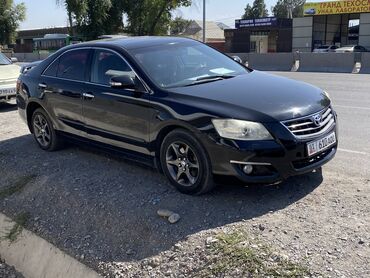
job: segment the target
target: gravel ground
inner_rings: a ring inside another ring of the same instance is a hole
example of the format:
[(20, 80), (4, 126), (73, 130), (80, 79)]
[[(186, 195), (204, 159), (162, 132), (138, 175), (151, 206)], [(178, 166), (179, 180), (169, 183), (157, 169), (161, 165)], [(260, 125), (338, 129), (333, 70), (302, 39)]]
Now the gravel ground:
[(0, 258), (0, 278), (24, 278), (24, 276), (16, 271), (14, 268), (9, 266)]
[[(335, 277), (370, 277), (370, 210), (369, 205), (370, 175), (353, 177), (328, 165), (321, 171), (293, 178), (279, 185), (269, 186), (241, 186), (232, 180), (226, 181), (213, 192), (207, 195), (195, 197), (180, 194), (169, 185), (164, 177), (154, 170), (84, 146), (72, 146), (54, 153), (48, 153), (39, 149), (13, 107), (0, 104), (0, 190), (16, 184), (22, 184), (22, 190), (0, 200), (0, 211), (13, 218), (20, 213), (28, 212), (30, 217), (26, 227), (73, 256), (108, 277), (198, 277), (199, 266), (208, 264), (214, 259), (209, 247), (210, 242), (220, 234), (244, 230), (252, 240), (248, 244), (254, 247), (254, 241), (269, 246), (286, 259), (310, 269), (314, 276)], [(181, 220), (173, 225), (157, 215), (157, 209), (169, 209), (180, 214)], [(237, 267), (229, 276), (239, 276)]]

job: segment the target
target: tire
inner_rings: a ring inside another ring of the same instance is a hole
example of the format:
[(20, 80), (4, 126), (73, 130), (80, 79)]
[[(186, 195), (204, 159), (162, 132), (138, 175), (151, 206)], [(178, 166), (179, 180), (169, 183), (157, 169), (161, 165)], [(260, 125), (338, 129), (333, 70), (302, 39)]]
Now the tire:
[(60, 149), (63, 145), (63, 141), (61, 137), (57, 134), (49, 117), (46, 112), (41, 108), (37, 108), (32, 115), (31, 124), (34, 137), (40, 148), (46, 151), (55, 151)]
[(181, 192), (186, 194), (197, 195), (203, 194), (209, 191), (214, 187), (212, 170), (210, 160), (204, 148), (190, 132), (182, 129), (176, 129), (168, 134), (163, 140), (160, 151), (160, 161), (163, 172), (170, 182)]

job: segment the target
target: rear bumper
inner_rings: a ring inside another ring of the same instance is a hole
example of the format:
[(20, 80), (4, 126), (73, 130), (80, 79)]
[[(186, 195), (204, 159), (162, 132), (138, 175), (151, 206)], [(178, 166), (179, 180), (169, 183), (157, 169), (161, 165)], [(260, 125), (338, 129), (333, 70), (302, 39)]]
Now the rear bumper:
[[(253, 141), (247, 142), (219, 139), (208, 136), (208, 139), (203, 140), (203, 144), (205, 145), (211, 160), (214, 174), (221, 175), (234, 176), (247, 183), (275, 183), (287, 179), (288, 177), (307, 173), (319, 168), (334, 158), (337, 149), (338, 141), (333, 145), (310, 158), (307, 153), (307, 143), (324, 137), (333, 132), (337, 133), (336, 124), (333, 127), (319, 137), (308, 140), (302, 141), (296, 139), (290, 134), (286, 134), (283, 129), (284, 135), (282, 139), (278, 139), (274, 141)], [(251, 165), (254, 171), (250, 174), (246, 174), (243, 170), (244, 165)]]

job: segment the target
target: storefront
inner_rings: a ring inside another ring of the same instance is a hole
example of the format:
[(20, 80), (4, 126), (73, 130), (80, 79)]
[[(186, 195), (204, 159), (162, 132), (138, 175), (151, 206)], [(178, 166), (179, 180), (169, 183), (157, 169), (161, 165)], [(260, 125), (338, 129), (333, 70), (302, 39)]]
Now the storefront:
[(264, 17), (266, 18), (246, 19), (239, 19), (235, 21), (235, 29), (225, 29), (226, 52), (235, 53), (244, 53), (249, 52), (253, 53), (284, 52), (291, 52), (292, 48), (292, 19), (281, 19), (274, 17)]
[(322, 45), (335, 45), (339, 46), (350, 45), (362, 45), (370, 50), (370, 0), (344, 0), (340, 1), (306, 3), (304, 6), (304, 18), (293, 18), (293, 50), (304, 51), (311, 51), (315, 48)]

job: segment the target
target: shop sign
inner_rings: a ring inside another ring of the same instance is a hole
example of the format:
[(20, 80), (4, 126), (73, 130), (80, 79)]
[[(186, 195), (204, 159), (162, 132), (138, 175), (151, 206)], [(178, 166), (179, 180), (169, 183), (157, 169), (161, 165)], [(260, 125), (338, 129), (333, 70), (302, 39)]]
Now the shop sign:
[(277, 18), (275, 17), (265, 17), (265, 18), (245, 19), (241, 19), (235, 20), (235, 27), (236, 29), (243, 28), (252, 27), (271, 26), (276, 26), (277, 24)]
[(304, 16), (326, 15), (339, 14), (362, 13), (370, 13), (370, 0), (345, 0), (341, 1), (320, 2), (314, 3), (304, 3)]

